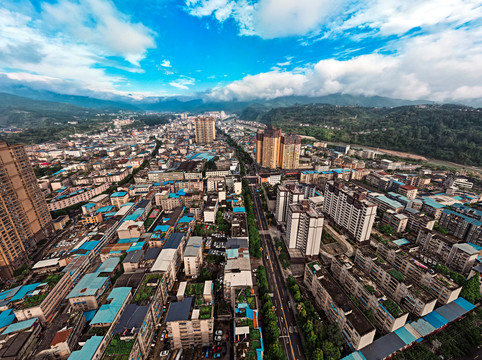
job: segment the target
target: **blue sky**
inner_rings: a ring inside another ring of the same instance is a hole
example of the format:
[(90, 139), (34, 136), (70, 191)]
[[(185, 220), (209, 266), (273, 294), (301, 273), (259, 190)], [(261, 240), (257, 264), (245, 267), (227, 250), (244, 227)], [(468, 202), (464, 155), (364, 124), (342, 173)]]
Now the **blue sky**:
[(291, 95), (319, 96), (334, 93), (377, 95), (409, 99), (428, 99), (440, 101), (482, 98), (482, 0), (370, 0), (364, 1), (342, 0), (174, 0), (151, 1), (66, 0), (54, 1), (0, 0), (0, 82), (12, 82), (63, 93), (87, 95), (109, 98), (128, 96), (140, 99), (147, 97), (176, 95), (201, 96), (207, 100), (246, 100)]

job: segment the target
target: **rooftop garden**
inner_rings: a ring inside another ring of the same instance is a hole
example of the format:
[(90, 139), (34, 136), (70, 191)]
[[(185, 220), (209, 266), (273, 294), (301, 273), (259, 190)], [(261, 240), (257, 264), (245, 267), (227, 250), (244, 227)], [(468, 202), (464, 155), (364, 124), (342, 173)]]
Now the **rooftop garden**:
[(373, 294), (375, 290), (374, 289), (372, 286), (368, 285), (364, 285), (364, 287), (369, 293)]
[(314, 265), (316, 265), (320, 266), (321, 269), (321, 265), (317, 262), (311, 262), (313, 263), (309, 263), (308, 265), (311, 271), (314, 272), (316, 271), (314, 267)]
[(48, 293), (49, 292), (45, 292), (40, 294), (28, 297), (25, 298), (21, 304), (21, 308), (25, 309), (28, 308), (37, 306), (41, 304), (43, 300), (47, 297)]
[(192, 296), (194, 295), (201, 296), (203, 295), (204, 283), (196, 283), (192, 284), (188, 284), (186, 287), (185, 294), (187, 296)]
[(392, 316), (397, 317), (403, 313), (402, 309), (399, 307), (397, 303), (396, 303), (392, 300), (386, 300), (382, 303), (385, 308)]
[[(129, 355), (131, 351), (135, 341), (135, 339), (129, 341), (125, 341), (121, 340), (119, 335), (115, 335), (112, 339), (109, 345), (106, 350), (106, 357), (113, 359), (124, 359), (124, 354), (127, 360)], [(121, 355), (121, 357), (118, 356)]]
[(200, 319), (209, 319), (211, 316), (212, 309), (211, 305), (207, 305), (209, 306), (202, 306), (200, 310)]
[(388, 271), (391, 276), (394, 277), (397, 281), (402, 282), (404, 278), (404, 275), (400, 272), (394, 269)]
[(149, 274), (151, 275), (146, 275), (143, 281), (134, 298), (134, 303), (145, 301), (149, 299), (153, 292), (157, 287), (158, 286), (149, 286), (150, 281), (148, 281), (153, 279), (158, 280), (162, 279), (162, 274)]

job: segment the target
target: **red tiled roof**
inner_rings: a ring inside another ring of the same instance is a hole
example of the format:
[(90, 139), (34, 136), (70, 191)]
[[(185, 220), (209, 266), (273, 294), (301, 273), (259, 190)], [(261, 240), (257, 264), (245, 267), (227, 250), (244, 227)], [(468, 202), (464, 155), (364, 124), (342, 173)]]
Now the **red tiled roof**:
[(57, 332), (57, 333), (54, 337), (50, 345), (52, 347), (60, 343), (61, 343), (65, 342), (68, 338), (72, 330), (72, 328), (69, 328), (69, 329), (62, 331)]

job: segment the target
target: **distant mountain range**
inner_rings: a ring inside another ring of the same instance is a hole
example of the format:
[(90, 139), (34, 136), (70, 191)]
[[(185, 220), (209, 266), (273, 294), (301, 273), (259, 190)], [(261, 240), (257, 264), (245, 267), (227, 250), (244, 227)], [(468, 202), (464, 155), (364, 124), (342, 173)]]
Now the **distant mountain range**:
[(24, 85), (0, 82), (0, 126), (37, 127), (57, 121), (62, 123), (75, 116), (88, 116), (99, 111), (104, 112), (132, 111), (137, 112), (191, 112), (218, 111), (223, 110), (229, 113), (241, 114), (243, 118), (253, 120), (272, 109), (311, 104), (324, 104), (340, 106), (355, 106), (375, 108), (388, 108), (404, 106), (427, 104), (434, 104), (434, 102), (426, 100), (414, 101), (377, 96), (371, 96), (340, 94), (335, 94), (317, 97), (299, 96), (286, 96), (268, 100), (236, 101), (204, 102), (200, 94), (199, 98), (187, 97), (152, 97), (141, 100), (136, 100), (126, 96), (119, 96), (114, 100), (107, 100), (94, 97), (62, 94), (50, 91), (34, 89)]
[(6, 93), (40, 101), (45, 101), (70, 104), (81, 107), (106, 111), (117, 111), (121, 110), (130, 111), (178, 112), (183, 111), (193, 112), (214, 111), (240, 112), (248, 106), (254, 107), (259, 110), (263, 109), (268, 110), (272, 108), (291, 106), (297, 104), (307, 104), (318, 103), (345, 106), (388, 107), (423, 104), (431, 104), (434, 102), (426, 100), (413, 101), (376, 96), (369, 96), (341, 94), (335, 94), (319, 97), (297, 96), (286, 96), (268, 100), (234, 101), (203, 101), (203, 93), (198, 98), (182, 96), (172, 97), (153, 97), (137, 100), (124, 96), (119, 96), (115, 99), (106, 100), (94, 97), (62, 94), (50, 91), (34, 89), (25, 85), (0, 81), (0, 93)]

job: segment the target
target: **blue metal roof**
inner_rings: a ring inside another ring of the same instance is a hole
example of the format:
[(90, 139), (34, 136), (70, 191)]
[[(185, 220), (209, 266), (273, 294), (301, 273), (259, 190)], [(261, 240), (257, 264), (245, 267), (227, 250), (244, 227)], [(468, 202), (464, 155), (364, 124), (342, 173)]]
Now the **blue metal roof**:
[(440, 328), (447, 324), (448, 322), (445, 318), (436, 312), (434, 311), (432, 311), (432, 312), (428, 314), (423, 318), (428, 322), (436, 329)]
[(16, 317), (14, 313), (13, 314), (13, 309), (9, 309), (0, 313), (0, 328), (2, 328), (9, 325), (14, 321)]
[(92, 359), (92, 358), (100, 345), (103, 339), (103, 336), (92, 336), (91, 338), (87, 340), (81, 350), (75, 351), (72, 352), (68, 359), (69, 360), (79, 360)]
[(87, 311), (83, 314), (85, 319), (87, 323), (93, 319), (97, 311), (98, 310), (90, 310), (92, 311)]
[(36, 289), (41, 283), (39, 282), (37, 283), (26, 285), (21, 287), (18, 291), (10, 300), (11, 301), (15, 301), (23, 299), (27, 293)]
[(121, 309), (124, 303), (131, 292), (132, 288), (128, 287), (121, 287), (117, 288), (114, 288), (110, 293), (107, 298), (107, 300), (111, 300), (110, 304), (105, 304), (101, 306), (90, 323), (90, 325), (97, 324), (111, 324)]
[(473, 310), (476, 307), (465, 299), (460, 297), (454, 301), (454, 302), (468, 312), (469, 311)]
[(395, 332), (402, 340), (407, 345), (417, 340), (417, 338), (410, 333), (405, 327), (398, 328), (400, 329), (395, 330)]
[(36, 317), (34, 318), (12, 324), (7, 327), (2, 334), (3, 335), (4, 335), (18, 331), (24, 330), (29, 328), (39, 319)]
[(75, 297), (90, 296), (94, 296), (100, 288), (101, 288), (109, 281), (109, 277), (98, 277), (98, 273), (91, 273), (84, 275), (81, 279), (77, 284), (66, 297), (66, 299)]

